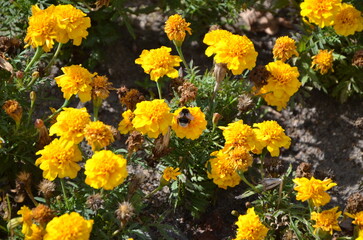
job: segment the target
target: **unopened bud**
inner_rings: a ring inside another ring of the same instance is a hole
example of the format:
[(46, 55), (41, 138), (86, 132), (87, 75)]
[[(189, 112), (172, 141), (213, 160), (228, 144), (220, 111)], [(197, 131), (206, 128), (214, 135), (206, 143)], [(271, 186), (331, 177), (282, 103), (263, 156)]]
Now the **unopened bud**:
[(17, 71), (15, 74), (16, 78), (21, 79), (23, 79), (24, 75), (24, 72), (20, 71)]
[(36, 98), (36, 93), (33, 91), (31, 91), (29, 97), (30, 95), (30, 98), (31, 102), (35, 102)]
[(42, 119), (36, 119), (34, 124), (35, 128), (39, 129), (43, 127), (44, 127), (44, 123)]
[(222, 115), (218, 113), (214, 113), (213, 116), (212, 120), (213, 124), (213, 125), (217, 125), (219, 121), (223, 116)]
[(238, 211), (234, 210), (232, 210), (231, 213), (231, 215), (238, 217), (239, 215)]
[(39, 78), (39, 74), (40, 75), (38, 71), (34, 71), (32, 74), (32, 78), (35, 79)]

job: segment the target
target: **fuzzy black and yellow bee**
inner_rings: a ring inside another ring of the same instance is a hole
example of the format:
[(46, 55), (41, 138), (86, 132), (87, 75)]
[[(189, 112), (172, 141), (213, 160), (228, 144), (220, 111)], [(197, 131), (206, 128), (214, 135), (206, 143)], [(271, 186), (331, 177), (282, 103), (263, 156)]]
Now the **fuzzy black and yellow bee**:
[(189, 124), (194, 118), (190, 112), (187, 108), (183, 108), (180, 112), (177, 118), (177, 123), (182, 127), (187, 127)]

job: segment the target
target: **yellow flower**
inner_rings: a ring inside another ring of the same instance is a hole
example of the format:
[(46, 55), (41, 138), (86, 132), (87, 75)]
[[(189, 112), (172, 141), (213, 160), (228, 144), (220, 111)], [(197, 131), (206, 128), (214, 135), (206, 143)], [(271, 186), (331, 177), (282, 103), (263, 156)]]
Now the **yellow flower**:
[(339, 10), (340, 4), (341, 4), (341, 0), (303, 0), (305, 1), (300, 4), (301, 10), (301, 16), (306, 17), (308, 17), (309, 21), (309, 22), (317, 24), (320, 28), (324, 28), (325, 26), (329, 26), (333, 25), (335, 16)]
[(234, 187), (240, 183), (241, 179), (237, 171), (246, 172), (253, 162), (253, 159), (246, 148), (242, 146), (238, 146), (240, 147), (231, 148), (227, 150), (223, 149), (212, 153), (211, 155), (216, 157), (209, 160), (210, 166), (210, 172), (208, 172), (208, 178), (211, 178), (216, 185), (221, 188), (226, 189), (229, 187)]
[(319, 50), (319, 53), (316, 55), (312, 57), (312, 64), (311, 68), (315, 67), (314, 68), (315, 71), (321, 70), (320, 71), (321, 74), (326, 74), (330, 69), (333, 73), (334, 72), (333, 67), (333, 50), (330, 51), (326, 50)]
[(353, 5), (345, 3), (342, 3), (339, 11), (336, 15), (334, 21), (334, 29), (336, 33), (340, 35), (347, 36), (355, 33), (356, 31), (359, 32), (363, 30), (363, 20), (362, 13), (353, 6)]
[[(206, 128), (207, 122), (205, 119), (205, 114), (201, 111), (199, 107), (191, 107), (193, 108), (186, 107), (177, 109), (174, 113), (174, 115), (171, 126), (173, 130), (179, 138), (186, 138), (194, 140), (198, 138)], [(183, 120), (185, 123), (184, 125)]]
[(134, 114), (130, 109), (122, 113), (123, 120), (119, 123), (118, 130), (119, 130), (121, 134), (127, 134), (134, 129), (132, 122), (132, 121), (134, 117)]
[(360, 228), (358, 229), (363, 229), (363, 211), (361, 211), (355, 214), (351, 214), (347, 213), (344, 214), (354, 219), (352, 222), (354, 224), (358, 226)]
[(280, 152), (279, 147), (283, 147), (287, 149), (290, 147), (291, 142), (291, 138), (285, 135), (284, 130), (276, 121), (265, 121), (261, 123), (257, 123), (253, 124), (254, 129), (253, 129), (256, 135), (256, 138), (262, 143), (263, 147), (267, 147), (267, 150), (270, 152), (271, 156), (275, 157), (279, 156)]
[(276, 42), (273, 48), (273, 53), (274, 59), (276, 59), (280, 60), (284, 62), (290, 58), (294, 55), (296, 56), (300, 56), (299, 55), (296, 49), (295, 40), (290, 38), (287, 36), (282, 36), (284, 37), (279, 37), (276, 41)]
[(46, 235), (44, 236), (44, 240), (87, 240), (90, 238), (90, 234), (92, 230), (92, 226), (94, 222), (93, 220), (87, 220), (75, 212), (74, 212), (64, 214), (59, 217), (54, 218), (47, 224), (46, 229)]
[(358, 238), (355, 239), (357, 240), (363, 240), (363, 228), (360, 228), (358, 232)]
[(29, 235), (25, 235), (25, 240), (43, 240), (43, 238), (46, 232), (45, 231), (42, 227), (35, 224), (32, 224), (31, 227), (31, 234)]
[(27, 33), (24, 41), (28, 44), (24, 47), (32, 46), (33, 48), (42, 47), (45, 52), (49, 52), (53, 47), (54, 43), (57, 38), (57, 23), (55, 18), (53, 14), (54, 10), (54, 5), (49, 6), (47, 9), (43, 10), (38, 7), (35, 4), (32, 8), (32, 15), (29, 19), (29, 26), (27, 29)]
[(111, 126), (107, 125), (100, 121), (95, 121), (97, 122), (90, 122), (84, 129), (84, 134), (85, 138), (90, 146), (91, 146), (93, 151), (98, 150), (107, 146), (113, 142), (114, 138), (112, 133)]
[(83, 38), (86, 38), (88, 34), (87, 30), (91, 25), (91, 21), (89, 17), (86, 17), (85, 13), (69, 4), (67, 5), (60, 5), (56, 6), (54, 10), (54, 14), (56, 19), (58, 28), (59, 28), (58, 33), (58, 41), (62, 43), (66, 43), (70, 39), (72, 39), (74, 45), (79, 46), (81, 43)]
[(235, 224), (237, 225), (237, 232), (235, 240), (261, 240), (265, 239), (266, 235), (267, 235), (268, 229), (265, 225), (262, 224), (257, 214), (255, 213), (254, 208), (250, 208), (247, 210), (247, 214), (238, 216), (238, 220)]
[(85, 108), (78, 109), (72, 108), (63, 108), (64, 111), (60, 112), (57, 118), (57, 122), (50, 127), (49, 131), (51, 136), (55, 134), (68, 140), (72, 141), (76, 144), (80, 143), (84, 137), (84, 129), (90, 121), (90, 116)]
[(102, 188), (106, 190), (111, 190), (122, 183), (123, 183), (128, 174), (126, 167), (127, 161), (120, 155), (115, 155), (112, 151), (108, 150), (102, 150), (94, 154), (91, 159), (87, 160), (85, 166), (85, 173), (86, 177), (85, 182), (92, 187), (97, 189)]
[(79, 65), (72, 65), (68, 67), (63, 67), (61, 68), (64, 74), (55, 78), (55, 80), (58, 86), (61, 87), (61, 91), (63, 92), (63, 97), (66, 99), (70, 99), (71, 96), (78, 94), (78, 96), (82, 102), (86, 102), (91, 100), (92, 83), (92, 79), (95, 74), (91, 74), (88, 70), (84, 68)]
[(333, 230), (340, 231), (341, 231), (341, 227), (340, 229), (338, 222), (338, 219), (341, 214), (341, 211), (337, 212), (337, 211), (339, 207), (336, 207), (329, 210), (322, 211), (321, 213), (313, 212), (311, 214), (311, 220), (312, 220), (316, 221), (315, 225), (312, 226), (315, 228), (314, 233), (315, 233), (320, 229), (326, 232), (328, 232), (332, 235), (333, 234)]
[(150, 101), (144, 101), (136, 104), (136, 108), (134, 112), (135, 116), (132, 122), (135, 129), (143, 134), (147, 134), (151, 138), (157, 138), (161, 134), (165, 135), (167, 132), (171, 123), (173, 116), (170, 112), (170, 108), (164, 100), (157, 99)]
[(169, 182), (171, 179), (176, 180), (178, 175), (182, 174), (181, 173), (180, 171), (179, 173), (179, 168), (175, 168), (175, 169), (172, 167), (169, 167), (165, 168), (163, 172), (163, 176), (162, 176), (165, 180)]
[(213, 46), (214, 48), (212, 52), (216, 54), (214, 58), (216, 63), (222, 63), (227, 64), (227, 68), (231, 70), (234, 75), (242, 74), (245, 69), (253, 70), (251, 69), (256, 65), (257, 53), (254, 48), (252, 41), (245, 36), (236, 35), (232, 35), (223, 37), (222, 39)]
[(217, 29), (209, 32), (206, 34), (202, 42), (208, 45), (209, 45), (205, 52), (205, 54), (209, 57), (216, 53), (216, 47), (217, 43), (224, 39), (229, 37), (234, 34), (226, 30)]
[(262, 87), (258, 93), (263, 95), (262, 96), (269, 106), (277, 106), (277, 110), (281, 110), (286, 107), (290, 97), (296, 93), (301, 85), (300, 81), (298, 80), (299, 74), (297, 67), (293, 67), (279, 60), (279, 61), (269, 63), (265, 68), (271, 73), (269, 78), (267, 80), (267, 84)]
[(233, 123), (229, 123), (227, 127), (218, 127), (223, 130), (223, 135), (225, 139), (225, 149), (227, 149), (231, 147), (240, 147), (240, 146), (244, 147), (250, 151), (257, 154), (261, 153), (263, 147), (259, 141), (257, 139), (255, 133), (252, 128), (248, 125), (244, 124), (242, 120)]
[(16, 124), (20, 124), (20, 123), (22, 116), (23, 110), (21, 106), (18, 101), (14, 100), (8, 100), (6, 101), (5, 101), (2, 107), (5, 111), (16, 123)]
[(32, 211), (26, 206), (22, 206), (20, 210), (16, 213), (19, 215), (23, 215), (21, 217), (22, 224), (23, 222), (22, 229), (22, 233), (25, 235), (31, 235), (32, 233), (32, 229), (31, 227), (33, 223), (32, 222)]
[(338, 184), (334, 183), (331, 179), (326, 179), (322, 181), (313, 177), (309, 180), (309, 179), (302, 177), (304, 178), (297, 178), (293, 179), (293, 182), (298, 185), (293, 189), (298, 192), (296, 198), (298, 200), (304, 201), (308, 200), (312, 201), (314, 206), (318, 207), (323, 206), (329, 202), (331, 198), (328, 193), (324, 192), (337, 185)]
[(175, 14), (175, 15), (170, 16), (166, 22), (165, 23), (165, 28), (164, 30), (167, 35), (169, 39), (169, 40), (179, 42), (180, 45), (184, 40), (186, 35), (186, 30), (191, 36), (191, 28), (189, 27), (190, 23), (186, 22), (179, 14)]
[(75, 145), (72, 141), (68, 141), (62, 138), (60, 139), (54, 139), (49, 145), (45, 146), (43, 150), (38, 151), (36, 155), (43, 155), (37, 159), (35, 163), (36, 166), (41, 165), (39, 166), (43, 171), (43, 177), (51, 181), (52, 181), (57, 177), (62, 178), (66, 177), (75, 178), (77, 174), (81, 167), (76, 163), (82, 160), (82, 154), (77, 145)]
[(148, 50), (143, 50), (139, 58), (135, 60), (135, 64), (140, 64), (144, 70), (145, 73), (150, 74), (150, 79), (157, 82), (159, 78), (166, 75), (171, 78), (178, 78), (178, 71), (173, 67), (179, 67), (182, 60), (177, 56), (169, 55), (172, 49), (164, 46), (160, 48)]

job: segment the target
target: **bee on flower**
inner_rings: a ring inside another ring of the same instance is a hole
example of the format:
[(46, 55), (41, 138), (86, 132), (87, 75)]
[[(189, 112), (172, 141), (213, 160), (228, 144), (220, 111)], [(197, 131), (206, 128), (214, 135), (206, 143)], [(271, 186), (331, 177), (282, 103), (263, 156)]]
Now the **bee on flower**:
[(204, 113), (200, 109), (199, 107), (191, 107), (193, 108), (186, 107), (177, 109), (174, 113), (174, 116), (172, 121), (171, 126), (173, 130), (179, 138), (186, 138), (194, 140), (198, 138), (206, 128), (207, 124)]

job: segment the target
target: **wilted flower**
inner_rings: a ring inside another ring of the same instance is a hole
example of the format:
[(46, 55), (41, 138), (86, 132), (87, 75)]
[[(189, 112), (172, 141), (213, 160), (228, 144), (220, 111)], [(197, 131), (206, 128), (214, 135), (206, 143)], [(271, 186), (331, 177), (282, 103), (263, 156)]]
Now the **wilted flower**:
[(143, 134), (147, 134), (151, 138), (157, 138), (161, 134), (165, 135), (167, 132), (171, 123), (173, 116), (170, 112), (170, 108), (164, 100), (158, 99), (150, 101), (144, 101), (137, 104), (134, 112), (135, 116), (132, 121), (132, 123), (135, 129)]
[(87, 160), (85, 166), (85, 173), (86, 177), (85, 182), (92, 187), (97, 189), (102, 188), (106, 190), (111, 190), (122, 183), (123, 183), (128, 174), (126, 167), (127, 161), (120, 155), (115, 155), (112, 151), (106, 150), (102, 150), (94, 154), (91, 159)]
[(135, 60), (135, 64), (140, 64), (144, 71), (146, 73), (150, 75), (150, 79), (157, 82), (159, 78), (166, 75), (171, 78), (178, 78), (178, 71), (173, 67), (179, 67), (182, 60), (179, 56), (169, 55), (172, 49), (164, 46), (160, 48), (148, 50), (143, 50), (139, 58)]
[(44, 226), (54, 217), (53, 212), (49, 207), (43, 204), (39, 204), (34, 208), (32, 210), (32, 216), (34, 221), (38, 223), (42, 226)]
[(180, 94), (180, 104), (183, 105), (187, 103), (196, 99), (197, 95), (198, 88), (192, 83), (188, 81), (184, 81), (182, 85), (177, 88), (179, 89), (177, 89)]
[(162, 178), (166, 180), (168, 183), (171, 179), (175, 180), (178, 178), (176, 177), (182, 173), (178, 171), (180, 170), (179, 168), (167, 167), (166, 167), (163, 172)]
[(312, 212), (311, 215), (311, 220), (314, 220), (316, 223), (312, 226), (315, 228), (314, 232), (315, 234), (318, 229), (320, 229), (331, 234), (333, 234), (333, 230), (340, 231), (341, 231), (341, 227), (340, 229), (338, 222), (338, 219), (342, 212), (341, 211), (337, 212), (337, 211), (339, 207), (336, 207), (329, 210), (322, 211), (321, 213), (316, 212)]
[(321, 70), (320, 71), (321, 74), (326, 74), (330, 69), (333, 73), (334, 72), (333, 67), (333, 60), (334, 62), (333, 55), (333, 50), (330, 51), (326, 50), (319, 50), (319, 53), (316, 55), (312, 57), (312, 64), (311, 68), (314, 68), (315, 71)]
[(48, 199), (53, 196), (53, 194), (55, 191), (55, 183), (46, 179), (44, 179), (38, 184), (39, 193), (42, 193), (45, 198)]
[(326, 179), (322, 181), (313, 177), (310, 180), (306, 178), (297, 178), (293, 179), (293, 182), (298, 185), (293, 189), (298, 192), (296, 198), (298, 200), (305, 201), (307, 200), (312, 201), (313, 205), (317, 207), (322, 206), (323, 206), (329, 202), (331, 198), (328, 193), (324, 192), (337, 185), (338, 184), (334, 183), (331, 179)]
[(135, 210), (132, 204), (129, 202), (124, 201), (124, 202), (118, 204), (118, 207), (116, 211), (115, 211), (117, 218), (121, 223), (121, 227), (125, 227), (123, 226), (131, 219), (134, 214), (134, 210)]
[(122, 121), (120, 122), (118, 126), (118, 130), (119, 130), (121, 134), (127, 134), (134, 129), (132, 122), (132, 121), (135, 115), (130, 109), (122, 113), (122, 117), (123, 117)]
[(340, 4), (341, 4), (341, 0), (305, 0), (300, 4), (301, 10), (301, 16), (306, 17), (308, 17), (309, 21), (309, 22), (317, 24), (320, 28), (324, 28), (325, 26), (329, 26), (333, 25), (335, 16), (339, 10)]
[(46, 226), (46, 233), (43, 240), (53, 240), (68, 239), (87, 240), (90, 238), (90, 234), (92, 230), (92, 226), (94, 222), (93, 220), (86, 220), (76, 212), (72, 212), (70, 213), (66, 213), (58, 217), (53, 218)]
[(257, 65), (257, 66), (253, 68), (251, 72), (249, 74), (249, 80), (253, 82), (255, 87), (258, 89), (267, 84), (267, 81), (271, 74), (266, 68), (265, 66), (261, 65)]
[(273, 55), (274, 59), (276, 59), (280, 60), (284, 62), (289, 59), (294, 55), (296, 56), (300, 56), (299, 55), (296, 49), (295, 40), (287, 36), (282, 36), (277, 39), (272, 51), (273, 51)]
[(340, 35), (347, 36), (355, 33), (356, 31), (359, 32), (363, 30), (363, 20), (362, 13), (353, 6), (353, 5), (345, 3), (342, 3), (340, 9), (336, 15), (335, 14), (334, 23), (334, 29), (336, 33)]
[(47, 128), (44, 124), (43, 120), (37, 118), (34, 125), (37, 130), (39, 135), (37, 145), (38, 149), (42, 149), (52, 141), (51, 136), (50, 138), (49, 133)]
[(88, 70), (84, 68), (80, 65), (72, 65), (68, 67), (62, 67), (61, 69), (64, 74), (55, 78), (55, 80), (58, 85), (63, 93), (63, 97), (66, 99), (70, 99), (71, 96), (78, 94), (78, 96), (82, 102), (86, 102), (91, 100), (92, 83), (92, 79), (96, 74), (91, 74)]
[(136, 131), (132, 131), (129, 136), (125, 143), (127, 144), (127, 149), (129, 153), (135, 152), (139, 149), (140, 149), (144, 141), (144, 138), (141, 133)]
[(175, 41), (176, 46), (180, 46), (184, 40), (186, 35), (186, 30), (191, 36), (191, 28), (189, 27), (190, 23), (186, 22), (179, 14), (175, 14), (175, 15), (170, 16), (166, 22), (165, 23), (165, 28), (164, 30), (167, 35), (170, 41)]
[(244, 113), (250, 110), (254, 105), (253, 100), (249, 94), (241, 94), (243, 95), (239, 95), (238, 98), (237, 108), (239, 112), (240, 113)]
[(205, 114), (201, 111), (199, 107), (193, 107), (191, 108), (187, 107), (183, 107), (178, 109), (174, 113), (174, 115), (171, 126), (177, 137), (181, 138), (196, 139), (201, 135), (206, 128), (207, 122), (205, 119)]
[(352, 65), (358, 66), (359, 67), (363, 67), (363, 49), (359, 49), (361, 50), (357, 50), (354, 55), (352, 61)]
[(126, 108), (132, 111), (134, 111), (136, 107), (136, 104), (145, 100), (145, 98), (141, 92), (140, 92), (136, 89), (132, 89), (128, 90), (126, 87), (122, 87), (117, 90), (118, 97), (120, 101), (123, 106), (126, 106)]
[(109, 98), (108, 97), (110, 93), (109, 91), (111, 88), (112, 83), (107, 80), (109, 79), (105, 76), (96, 75), (93, 79), (91, 83), (92, 89), (92, 99), (98, 99), (98, 98), (103, 100), (107, 98)]
[(15, 100), (6, 100), (2, 107), (9, 116), (15, 121), (17, 125), (19, 125), (22, 117), (22, 114), (23, 110), (20, 104)]
[(91, 122), (87, 125), (85, 126), (84, 131), (84, 135), (87, 142), (92, 148), (93, 151), (96, 151), (105, 147), (112, 143), (114, 140), (113, 134), (112, 133), (111, 126), (107, 125), (100, 121), (94, 121), (96, 122)]
[(235, 240), (261, 240), (265, 239), (266, 235), (267, 235), (268, 229), (267, 227), (263, 225), (258, 216), (255, 212), (253, 207), (248, 209), (247, 210), (247, 214), (238, 216), (238, 220), (235, 224), (237, 225), (237, 232)]
[(88, 208), (92, 209), (93, 211), (97, 211), (99, 209), (103, 208), (104, 202), (104, 200), (101, 194), (97, 193), (89, 196), (87, 198), (86, 204)]

